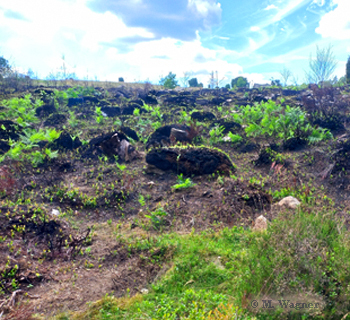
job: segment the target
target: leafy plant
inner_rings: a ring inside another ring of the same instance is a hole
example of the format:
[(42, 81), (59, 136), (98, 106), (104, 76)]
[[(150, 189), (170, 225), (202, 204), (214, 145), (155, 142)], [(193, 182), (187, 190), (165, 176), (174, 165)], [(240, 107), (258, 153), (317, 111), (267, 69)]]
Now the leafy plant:
[(95, 118), (97, 123), (99, 124), (103, 124), (104, 118), (103, 114), (101, 110), (101, 107), (97, 107), (97, 105), (95, 108), (96, 118)]
[[(285, 141), (291, 138), (310, 138), (310, 142), (316, 142), (325, 139), (330, 138), (331, 134), (326, 132), (323, 128), (313, 128), (307, 121), (306, 116), (306, 112), (301, 110), (299, 107), (291, 107), (288, 105), (284, 107), (270, 100), (270, 101), (250, 106), (241, 107), (243, 122), (246, 126), (245, 131), (248, 136), (271, 138), (274, 140), (278, 139)], [(281, 103), (284, 102), (282, 98)]]
[(155, 229), (159, 229), (159, 228), (164, 222), (164, 217), (168, 215), (168, 214), (164, 209), (163, 207), (159, 207), (154, 211), (150, 212), (150, 214), (149, 215), (145, 215), (146, 218), (150, 219), (152, 225)]
[(179, 174), (181, 175), (178, 175), (177, 184), (171, 187), (176, 190), (189, 188), (194, 186), (197, 185), (193, 183), (190, 178), (188, 178), (184, 179), (183, 174)]
[(28, 127), (32, 123), (36, 123), (40, 120), (36, 116), (35, 109), (43, 105), (43, 101), (36, 99), (34, 103), (31, 100), (31, 94), (27, 94), (22, 98), (13, 98), (9, 100), (3, 100), (2, 103), (5, 108), (0, 114), (0, 119), (12, 119), (17, 122), (20, 126), (24, 127)]
[(229, 132), (228, 134), (228, 138), (229, 137), (232, 144), (234, 144), (242, 141), (243, 139), (240, 135), (236, 134), (234, 134), (231, 132)]
[(223, 132), (225, 129), (225, 127), (223, 126), (216, 126), (216, 127), (210, 130), (209, 133), (209, 140), (211, 144), (214, 144), (219, 142), (222, 141), (223, 136)]

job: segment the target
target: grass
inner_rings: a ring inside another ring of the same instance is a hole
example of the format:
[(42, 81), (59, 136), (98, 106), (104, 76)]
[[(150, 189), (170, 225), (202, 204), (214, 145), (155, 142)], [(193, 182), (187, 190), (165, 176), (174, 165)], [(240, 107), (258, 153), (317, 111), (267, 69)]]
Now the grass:
[[(225, 228), (218, 232), (207, 230), (200, 233), (193, 232), (187, 235), (172, 233), (154, 237), (124, 238), (122, 242), (135, 249), (140, 249), (173, 251), (173, 258), (164, 276), (148, 288), (149, 293), (117, 299), (107, 295), (100, 301), (90, 306), (88, 312), (71, 315), (65, 315), (66, 319), (220, 319), (338, 319), (340, 315), (350, 310), (349, 299), (350, 295), (349, 286), (350, 276), (347, 271), (350, 267), (350, 242), (349, 236), (330, 213), (322, 213), (316, 214), (300, 211), (296, 214), (284, 213), (273, 221), (266, 232), (255, 232), (241, 227)], [(308, 303), (318, 301), (320, 308), (295, 310), (290, 308), (278, 308), (273, 313), (260, 309), (258, 315), (250, 305), (253, 300), (261, 301), (262, 297), (276, 297), (273, 299), (285, 299), (298, 296), (298, 302)], [(215, 313), (221, 316), (215, 318)]]

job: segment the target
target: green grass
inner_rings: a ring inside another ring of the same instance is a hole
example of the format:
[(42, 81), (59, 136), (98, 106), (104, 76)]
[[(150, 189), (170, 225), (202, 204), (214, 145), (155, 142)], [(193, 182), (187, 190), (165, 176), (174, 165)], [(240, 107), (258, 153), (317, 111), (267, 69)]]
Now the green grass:
[[(173, 259), (166, 274), (149, 288), (149, 293), (131, 298), (116, 299), (111, 297), (106, 297), (85, 314), (75, 315), (74, 319), (235, 319), (234, 314), (238, 313), (237, 319), (282, 319), (338, 319), (350, 310), (349, 297), (350, 271), (350, 247), (349, 236), (339, 225), (332, 214), (313, 214), (300, 211), (292, 215), (283, 214), (272, 223), (266, 232), (258, 233), (238, 227), (226, 228), (219, 232), (207, 231), (182, 236), (174, 233), (161, 235), (153, 238), (123, 239), (130, 248), (151, 250), (160, 249), (173, 252)], [(251, 301), (265, 295), (282, 299), (291, 295), (304, 295), (303, 302), (308, 302), (306, 292), (323, 301), (323, 309), (304, 311), (289, 310), (289, 314), (284, 314), (285, 310), (275, 310), (271, 313), (260, 311), (257, 315), (247, 308)], [(212, 318), (214, 309), (229, 305), (219, 318)]]

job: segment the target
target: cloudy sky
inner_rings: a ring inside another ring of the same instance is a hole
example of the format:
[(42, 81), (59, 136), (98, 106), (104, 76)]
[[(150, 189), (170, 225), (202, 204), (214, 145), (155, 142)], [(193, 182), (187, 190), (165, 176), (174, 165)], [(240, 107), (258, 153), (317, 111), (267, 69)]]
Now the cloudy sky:
[(148, 80), (155, 83), (172, 71), (180, 81), (186, 71), (208, 86), (210, 71), (217, 71), (222, 86), (241, 74), (256, 83), (264, 83), (273, 78), (281, 78), (279, 72), (285, 67), (293, 72), (295, 81), (301, 83), (305, 81), (305, 72), (308, 68), (310, 54), (316, 55), (316, 46), (323, 48), (332, 45), (334, 54), (339, 62), (335, 73), (339, 78), (345, 74), (345, 64), (350, 52), (350, 0), (165, 0), (0, 0), (0, 54), (21, 70), (31, 69), (44, 79), (51, 72), (57, 72), (62, 63), (62, 55), (71, 72), (76, 73), (79, 78), (106, 80), (116, 80), (121, 76), (128, 82)]

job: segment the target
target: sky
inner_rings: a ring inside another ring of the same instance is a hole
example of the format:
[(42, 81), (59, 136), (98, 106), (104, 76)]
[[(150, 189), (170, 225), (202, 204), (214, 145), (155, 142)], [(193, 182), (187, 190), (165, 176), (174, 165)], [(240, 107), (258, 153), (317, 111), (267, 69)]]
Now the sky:
[(29, 68), (43, 80), (51, 73), (56, 74), (64, 63), (69, 71), (74, 73), (81, 79), (117, 81), (120, 76), (127, 82), (150, 82), (156, 84), (171, 71), (176, 77), (182, 85), (186, 74), (195, 77), (207, 88), (212, 71), (217, 72), (221, 87), (230, 82), (234, 77), (244, 76), (252, 83), (267, 83), (274, 79), (281, 79), (280, 71), (287, 67), (293, 74), (287, 84), (305, 83), (305, 71), (309, 71), (309, 59), (315, 57), (317, 48), (325, 48), (331, 45), (333, 53), (338, 62), (334, 75), (339, 78), (345, 74), (345, 65), (350, 53), (350, 0), (162, 0), (0, 0), (0, 54), (24, 74)]

